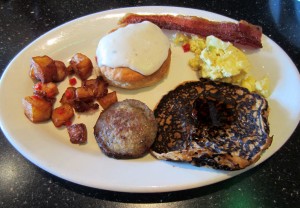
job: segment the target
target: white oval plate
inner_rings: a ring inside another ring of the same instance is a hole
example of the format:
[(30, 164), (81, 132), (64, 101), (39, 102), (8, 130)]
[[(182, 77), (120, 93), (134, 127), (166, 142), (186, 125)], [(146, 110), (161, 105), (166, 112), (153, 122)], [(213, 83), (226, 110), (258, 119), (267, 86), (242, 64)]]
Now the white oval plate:
[[(1, 79), (0, 92), (1, 99), (0, 106), (0, 125), (7, 138), (18, 151), (37, 166), (59, 177), (82, 185), (102, 189), (126, 192), (160, 192), (180, 190), (203, 186), (221, 181), (237, 175), (259, 164), (271, 156), (285, 143), (297, 126), (300, 116), (300, 95), (298, 91), (300, 84), (299, 74), (295, 66), (285, 52), (269, 38), (263, 36), (263, 49), (249, 52), (247, 54), (254, 67), (253, 72), (256, 76), (268, 75), (271, 80), (271, 87), (272, 93), (268, 100), (271, 108), (270, 119), (271, 134), (275, 136), (273, 144), (256, 164), (243, 170), (231, 172), (215, 170), (203, 167), (199, 168), (188, 164), (169, 162), (156, 160), (150, 154), (141, 159), (127, 160), (117, 160), (106, 157), (99, 149), (93, 135), (93, 127), (98, 117), (100, 110), (92, 114), (85, 114), (77, 115), (75, 122), (84, 122), (88, 128), (88, 143), (84, 145), (78, 145), (70, 144), (66, 128), (57, 129), (51, 122), (39, 124), (33, 124), (24, 116), (21, 99), (26, 96), (32, 94), (33, 83), (28, 74), (30, 58), (34, 56), (47, 55), (57, 60), (67, 62), (73, 54), (80, 52), (85, 54), (94, 60), (96, 47), (100, 38), (116, 26), (118, 21), (127, 12), (142, 13), (160, 13), (194, 15), (218, 21), (236, 21), (220, 15), (204, 11), (184, 8), (170, 7), (135, 7), (106, 11), (86, 16), (67, 23), (50, 31), (36, 40), (20, 52), (11, 62), (6, 69)], [(183, 53), (181, 48), (172, 46), (172, 61), (169, 76), (156, 86), (134, 91), (117, 90), (119, 100), (130, 98), (138, 99), (144, 102), (153, 109), (163, 95), (180, 83), (187, 80), (197, 80), (196, 74), (187, 65), (187, 60), (191, 56), (187, 53)], [(68, 84), (66, 80), (59, 85), (60, 92), (58, 100)], [(174, 32), (167, 31), (169, 36)]]

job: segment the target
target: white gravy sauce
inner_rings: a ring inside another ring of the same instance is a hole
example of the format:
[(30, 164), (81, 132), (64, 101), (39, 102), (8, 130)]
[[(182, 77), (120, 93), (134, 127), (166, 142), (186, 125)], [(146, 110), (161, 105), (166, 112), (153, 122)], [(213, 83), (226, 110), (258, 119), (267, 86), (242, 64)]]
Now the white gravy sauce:
[(105, 65), (112, 68), (121, 67), (127, 67), (131, 69), (144, 75), (149, 75), (153, 73), (160, 68), (160, 67), (167, 58), (170, 45), (169, 39), (162, 31), (159, 27), (152, 23), (147, 21), (143, 21), (145, 22), (134, 24), (130, 24), (125, 27), (119, 29), (105, 36), (100, 40), (96, 51), (97, 61), (99, 66)]

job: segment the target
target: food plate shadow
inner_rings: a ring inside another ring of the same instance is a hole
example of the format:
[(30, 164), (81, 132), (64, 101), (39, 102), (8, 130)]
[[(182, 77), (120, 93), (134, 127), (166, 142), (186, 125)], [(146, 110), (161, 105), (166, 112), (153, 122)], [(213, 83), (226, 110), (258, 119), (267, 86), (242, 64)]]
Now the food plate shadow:
[[(171, 166), (175, 168), (186, 169), (196, 171), (206, 172), (209, 173), (213, 173), (217, 172), (223, 175), (234, 176), (247, 170), (249, 168), (247, 168), (243, 170), (228, 171), (224, 170), (215, 169), (208, 167), (203, 166), (201, 167), (193, 165), (192, 165), (189, 163), (184, 162), (168, 161), (161, 161), (164, 162), (166, 164)], [(248, 167), (251, 168), (252, 166)]]

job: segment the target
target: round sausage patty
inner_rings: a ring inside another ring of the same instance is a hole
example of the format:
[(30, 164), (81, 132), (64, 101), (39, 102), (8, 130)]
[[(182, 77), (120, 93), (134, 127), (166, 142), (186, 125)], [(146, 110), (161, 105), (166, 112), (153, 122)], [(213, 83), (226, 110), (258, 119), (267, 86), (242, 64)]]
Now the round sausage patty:
[(148, 106), (140, 101), (131, 99), (129, 99), (115, 103), (105, 110), (101, 112), (99, 117), (94, 127), (94, 134), (97, 142), (102, 151), (108, 156), (119, 159), (128, 159), (141, 157), (148, 152), (156, 137), (157, 131), (157, 124), (153, 112), (148, 107)]

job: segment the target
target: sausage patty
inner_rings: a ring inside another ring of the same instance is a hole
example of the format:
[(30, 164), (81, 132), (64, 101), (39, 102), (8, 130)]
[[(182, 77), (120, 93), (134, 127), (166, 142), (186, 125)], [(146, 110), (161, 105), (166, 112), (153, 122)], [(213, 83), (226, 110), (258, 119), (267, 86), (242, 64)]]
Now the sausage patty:
[(155, 139), (157, 132), (157, 124), (153, 113), (145, 104), (140, 101), (131, 99), (129, 99), (115, 103), (101, 113), (94, 127), (94, 134), (97, 142), (102, 151), (108, 156), (119, 159), (126, 159), (142, 157), (146, 153), (148, 152)]

